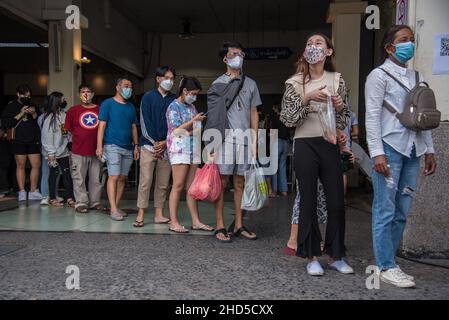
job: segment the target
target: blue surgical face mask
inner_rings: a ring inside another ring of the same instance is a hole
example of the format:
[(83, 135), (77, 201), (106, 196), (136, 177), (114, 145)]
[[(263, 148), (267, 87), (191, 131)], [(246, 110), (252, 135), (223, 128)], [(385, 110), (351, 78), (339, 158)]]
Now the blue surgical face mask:
[(133, 93), (133, 89), (131, 88), (123, 88), (122, 87), (121, 92), (122, 97), (126, 100), (130, 99)]
[(404, 43), (400, 43), (395, 45), (396, 49), (396, 51), (393, 55), (400, 63), (405, 64), (411, 59), (414, 57), (415, 49), (415, 44), (411, 42), (406, 42)]

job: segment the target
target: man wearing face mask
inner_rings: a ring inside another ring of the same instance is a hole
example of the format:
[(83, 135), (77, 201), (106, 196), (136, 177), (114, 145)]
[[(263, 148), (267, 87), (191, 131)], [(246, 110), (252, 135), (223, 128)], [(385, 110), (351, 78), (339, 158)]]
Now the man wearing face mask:
[(167, 126), (166, 112), (169, 105), (176, 99), (176, 95), (171, 93), (176, 75), (175, 69), (167, 66), (156, 69), (156, 76), (157, 88), (145, 94), (142, 100), (141, 107), (141, 125), (142, 135), (140, 139), (141, 152), (139, 185), (137, 205), (139, 210), (136, 222), (137, 227), (143, 225), (145, 211), (149, 205), (149, 196), (154, 176), (156, 180), (154, 195), (154, 201), (155, 213), (154, 222), (158, 224), (164, 224), (170, 222), (163, 215), (171, 173), (171, 168), (166, 150)]
[(17, 167), (16, 170), (16, 177), (19, 190), (18, 201), (26, 201), (27, 197), (27, 193), (25, 190), (25, 168), (27, 160), (29, 160), (32, 168), (30, 176), (30, 192), (28, 196), (28, 200), (41, 200), (42, 196), (37, 188), (41, 163), (41, 137), (40, 128), (37, 122), (39, 111), (31, 101), (31, 89), (26, 85), (20, 85), (17, 89), (17, 99), (9, 103), (2, 115), (2, 126), (11, 133), (14, 132), (14, 137), (9, 136), (12, 141), (12, 151), (15, 157)]
[(133, 95), (133, 86), (131, 81), (125, 78), (122, 78), (117, 81), (115, 96), (104, 101), (100, 107), (98, 135), (97, 138), (97, 149), (96, 154), (99, 159), (105, 159), (107, 164), (109, 178), (107, 184), (107, 190), (109, 201), (111, 208), (111, 219), (117, 221), (123, 221), (127, 214), (119, 208), (120, 201), (123, 195), (126, 180), (133, 162), (139, 160), (138, 135), (137, 126), (138, 122), (135, 110), (134, 105), (128, 101)]
[[(231, 240), (224, 225), (223, 214), (224, 204), (223, 195), (230, 176), (233, 176), (234, 188), (235, 216), (235, 223), (234, 236), (241, 236), (246, 239), (254, 240), (258, 237), (243, 226), (241, 203), (245, 181), (244, 174), (249, 169), (251, 161), (250, 157), (255, 158), (257, 150), (257, 134), (259, 119), (257, 107), (262, 105), (261, 99), (256, 82), (243, 74), (243, 64), (245, 56), (242, 45), (237, 42), (228, 42), (223, 44), (219, 54), (220, 57), (227, 67), (227, 72), (215, 80), (208, 92), (208, 120), (205, 129), (217, 129), (222, 133), (224, 141), (214, 156), (219, 168), (222, 179), (223, 190), (222, 195), (215, 206), (217, 220), (216, 237), (219, 241), (230, 242)], [(235, 131), (226, 131), (227, 129), (240, 130), (244, 132), (251, 131), (251, 139), (245, 139), (246, 134), (239, 134)]]
[[(65, 124), (65, 129), (72, 134), (72, 152), (71, 156), (72, 164), (72, 176), (76, 203), (75, 208), (78, 213), (88, 213), (88, 208), (103, 211), (106, 209), (101, 204), (101, 200), (102, 186), (100, 182), (100, 175), (102, 167), (102, 163), (96, 156), (97, 138), (99, 122), (98, 118), (99, 112), (99, 106), (93, 103), (94, 92), (91, 86), (82, 84), (79, 89), (81, 104), (71, 107), (67, 113)], [(86, 179), (88, 173), (89, 175), (89, 185), (88, 187), (89, 193), (86, 189)]]

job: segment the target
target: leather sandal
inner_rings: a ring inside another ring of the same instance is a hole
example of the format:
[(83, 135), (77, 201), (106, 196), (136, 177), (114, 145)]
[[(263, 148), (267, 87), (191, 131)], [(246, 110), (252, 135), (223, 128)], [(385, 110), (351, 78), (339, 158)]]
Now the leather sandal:
[[(234, 232), (234, 236), (237, 237), (241, 236), (246, 239), (249, 240), (256, 240), (257, 238), (257, 237), (254, 233), (250, 232), (247, 228), (243, 226), (241, 228)], [(255, 235), (255, 237), (251, 237), (243, 234), (243, 232), (245, 232), (250, 235)]]
[[(228, 243), (232, 242), (232, 240), (230, 236), (225, 228), (214, 231), (214, 235), (215, 235), (217, 240), (224, 243)], [(218, 234), (222, 234), (226, 237), (228, 237), (228, 239), (226, 240), (221, 239), (217, 237)]]

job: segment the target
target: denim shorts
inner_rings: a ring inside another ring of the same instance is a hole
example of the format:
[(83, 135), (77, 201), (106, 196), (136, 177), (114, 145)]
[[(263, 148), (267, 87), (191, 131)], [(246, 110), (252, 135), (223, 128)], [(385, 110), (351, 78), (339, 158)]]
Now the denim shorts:
[(104, 155), (106, 160), (108, 172), (108, 176), (128, 176), (129, 172), (134, 160), (133, 157), (133, 151), (125, 149), (115, 145), (104, 145)]

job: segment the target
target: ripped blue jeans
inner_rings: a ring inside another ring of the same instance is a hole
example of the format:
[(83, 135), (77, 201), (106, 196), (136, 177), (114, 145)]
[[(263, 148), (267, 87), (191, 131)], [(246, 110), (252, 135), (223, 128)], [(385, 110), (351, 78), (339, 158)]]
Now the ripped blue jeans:
[(395, 256), (401, 242), (406, 223), (407, 216), (417, 187), (417, 181), (420, 170), (420, 158), (417, 157), (415, 147), (409, 159), (395, 150), (384, 142), (384, 150), (392, 175), (394, 183), (389, 185), (384, 176), (374, 171), (372, 176), (374, 191), (374, 197), (372, 211), (372, 224), (373, 248), (377, 266), (382, 270), (390, 269), (397, 267), (395, 259)]

